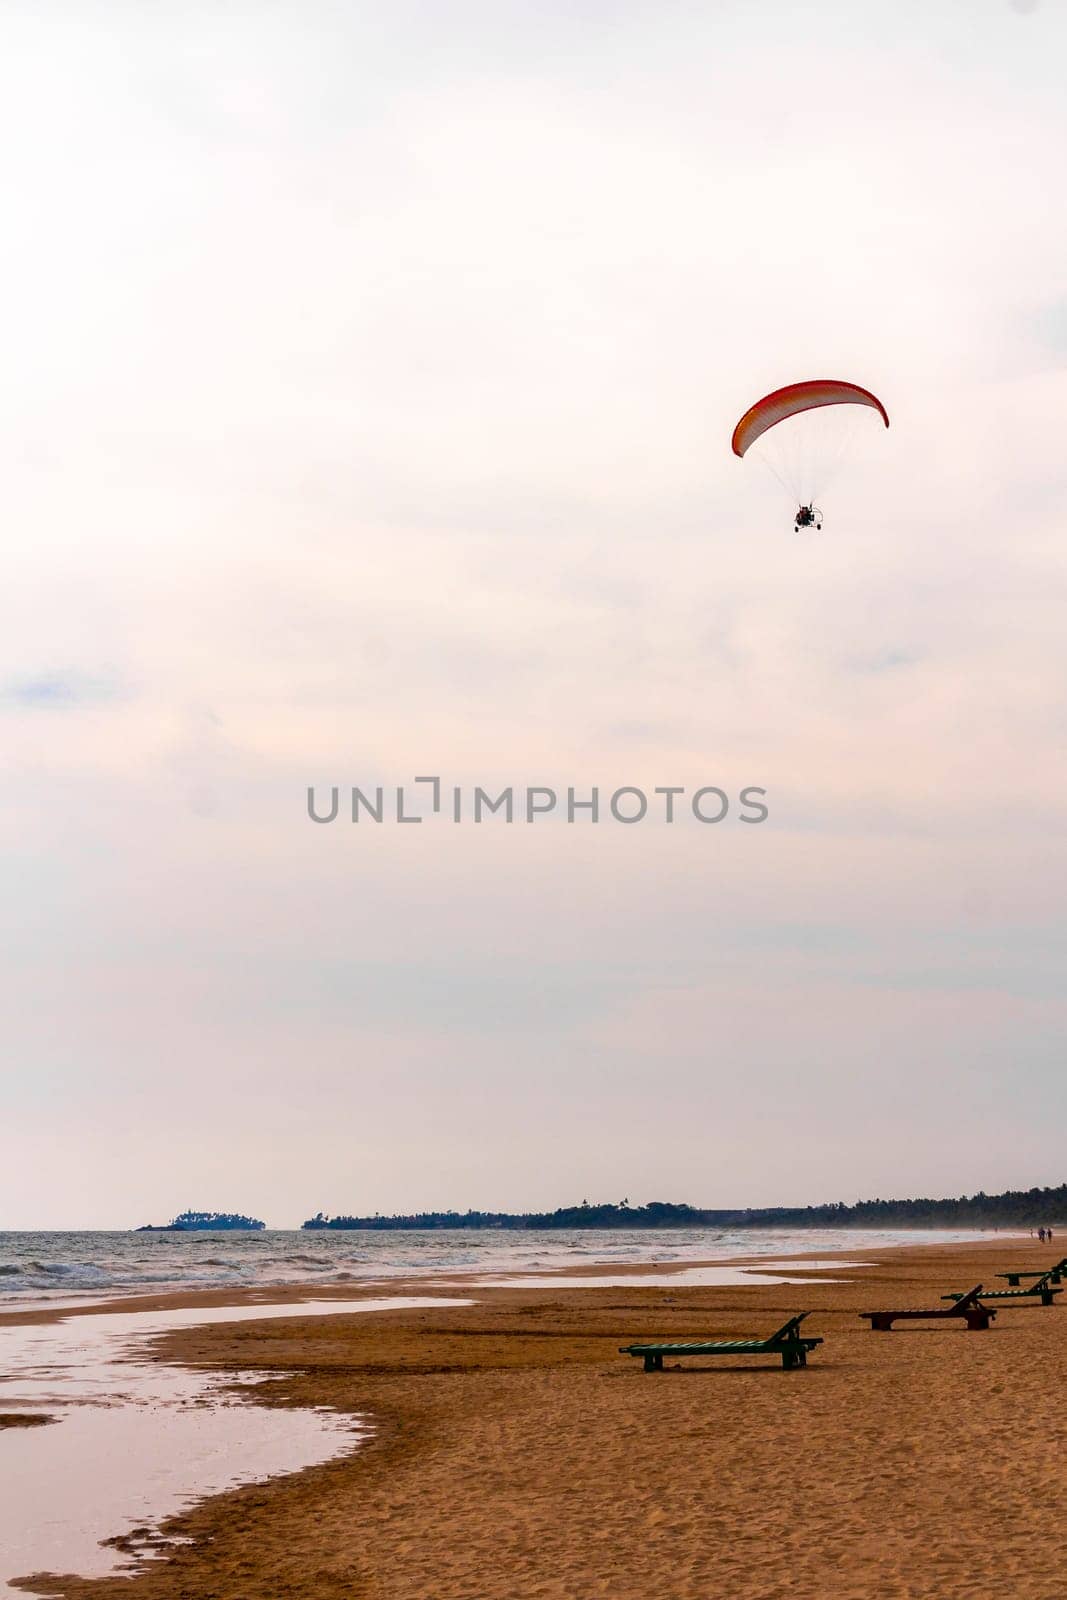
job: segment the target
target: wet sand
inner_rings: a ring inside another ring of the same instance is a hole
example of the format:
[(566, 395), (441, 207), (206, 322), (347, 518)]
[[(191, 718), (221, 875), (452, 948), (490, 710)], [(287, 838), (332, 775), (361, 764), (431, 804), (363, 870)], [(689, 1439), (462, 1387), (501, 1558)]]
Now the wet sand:
[[(146, 1552), (158, 1555), (167, 1549), (157, 1524), (209, 1495), (305, 1469), (357, 1448), (367, 1428), (345, 1411), (259, 1404), (264, 1375), (192, 1368), (151, 1358), (152, 1339), (181, 1327), (292, 1314), (290, 1306), (255, 1306), (88, 1314), (36, 1325), (0, 1326), (0, 1399), (10, 1410), (0, 1413), (25, 1428), (43, 1419), (62, 1424), (0, 1453), (0, 1596), (11, 1596), (10, 1580), (38, 1571), (73, 1572), (92, 1578), (125, 1570)], [(301, 1307), (301, 1317), (381, 1310), (449, 1302), (387, 1298), (334, 1301), (318, 1299)]]
[[(1063, 1250), (1005, 1236), (989, 1242), (880, 1251), (842, 1250), (842, 1259), (879, 1263), (854, 1272), (795, 1263), (804, 1285), (642, 1287), (636, 1274), (620, 1287), (569, 1289), (565, 1273), (551, 1289), (478, 1288), (477, 1305), (189, 1328), (165, 1336), (160, 1355), (210, 1368), (291, 1375), (270, 1386), (271, 1404), (328, 1405), (369, 1417), (375, 1434), (355, 1455), (209, 1500), (165, 1524), (168, 1535), (193, 1540), (136, 1577), (43, 1584), (48, 1593), (113, 1600), (566, 1600), (777, 1600), (967, 1598), (994, 1587), (1026, 1600), (1052, 1600), (1063, 1584), (1057, 1537), (1065, 1471), (1067, 1335), (1064, 1307), (1008, 1306), (987, 1334), (944, 1323), (873, 1334), (856, 1312), (891, 1305), (937, 1305), (942, 1291), (968, 1288), (1007, 1268), (1047, 1267)], [(643, 1337), (691, 1338), (770, 1331), (798, 1309), (812, 1311), (804, 1330), (826, 1339), (805, 1370), (784, 1373), (775, 1358), (742, 1358), (648, 1376), (616, 1347)], [(450, 1277), (440, 1291), (470, 1290), (472, 1278)]]

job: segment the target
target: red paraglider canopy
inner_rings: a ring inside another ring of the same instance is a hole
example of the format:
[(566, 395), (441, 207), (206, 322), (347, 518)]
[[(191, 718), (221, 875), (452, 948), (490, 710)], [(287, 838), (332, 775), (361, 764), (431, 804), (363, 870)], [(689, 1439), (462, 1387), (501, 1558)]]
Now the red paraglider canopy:
[(738, 422), (732, 437), (732, 450), (739, 457), (743, 457), (748, 448), (767, 430), (787, 418), (802, 412), (826, 406), (853, 403), (869, 406), (877, 410), (888, 429), (890, 420), (883, 405), (871, 392), (851, 383), (822, 379), (796, 383), (774, 391), (756, 402)]

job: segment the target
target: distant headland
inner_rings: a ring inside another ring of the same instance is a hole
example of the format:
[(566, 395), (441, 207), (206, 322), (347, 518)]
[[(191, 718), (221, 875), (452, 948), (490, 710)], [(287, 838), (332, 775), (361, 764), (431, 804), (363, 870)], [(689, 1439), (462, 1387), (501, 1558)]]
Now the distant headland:
[(153, 1233), (177, 1233), (206, 1231), (257, 1231), (266, 1228), (263, 1221), (239, 1214), (201, 1211), (185, 1211), (165, 1225), (143, 1225), (133, 1231)]
[(301, 1224), (304, 1230), (407, 1231), (449, 1229), (528, 1229), (545, 1230), (683, 1228), (887, 1228), (1029, 1228), (1048, 1223), (1067, 1224), (1067, 1184), (1053, 1187), (942, 1199), (869, 1200), (850, 1205), (839, 1201), (818, 1206), (729, 1209), (700, 1209), (687, 1204), (654, 1201), (634, 1207), (628, 1202), (574, 1205), (545, 1213), (511, 1213), (468, 1210), (368, 1216), (330, 1216), (320, 1213)]

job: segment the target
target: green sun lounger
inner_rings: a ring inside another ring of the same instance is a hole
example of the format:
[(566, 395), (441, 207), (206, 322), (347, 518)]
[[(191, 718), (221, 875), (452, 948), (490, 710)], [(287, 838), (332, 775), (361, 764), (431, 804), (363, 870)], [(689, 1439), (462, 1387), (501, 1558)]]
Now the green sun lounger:
[(1018, 1287), (1022, 1279), (1027, 1278), (1039, 1279), (1046, 1275), (1052, 1284), (1060, 1284), (1063, 1278), (1067, 1273), (1067, 1257), (1063, 1259), (1045, 1273), (1037, 1271), (1024, 1271), (1006, 1272), (997, 1274), (997, 1278), (1005, 1278), (1010, 1286)]
[[(1061, 1294), (1063, 1289), (1051, 1286), (1051, 1273), (1044, 1273), (1032, 1287), (983, 1292), (981, 1298), (983, 1302), (993, 1300), (1001, 1302), (1039, 1299), (1043, 1306), (1054, 1306), (1054, 1296)], [(954, 1293), (941, 1296), (942, 1299), (956, 1301), (964, 1297)]]
[(807, 1353), (823, 1342), (820, 1337), (800, 1337), (799, 1325), (809, 1313), (801, 1313), (792, 1318), (780, 1329), (765, 1338), (754, 1336), (736, 1339), (671, 1343), (646, 1343), (620, 1347), (620, 1353), (643, 1358), (645, 1372), (663, 1371), (663, 1357), (716, 1356), (733, 1356), (755, 1354), (781, 1354), (783, 1370), (806, 1366)]

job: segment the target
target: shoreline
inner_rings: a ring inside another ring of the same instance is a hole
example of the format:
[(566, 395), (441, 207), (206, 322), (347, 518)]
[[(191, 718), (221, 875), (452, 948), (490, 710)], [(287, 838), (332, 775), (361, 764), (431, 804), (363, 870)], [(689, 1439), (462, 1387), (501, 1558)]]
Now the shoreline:
[[(251, 1370), (268, 1382), (255, 1404), (323, 1407), (368, 1419), (373, 1433), (353, 1456), (199, 1501), (161, 1526), (166, 1537), (192, 1540), (130, 1578), (55, 1581), (47, 1591), (70, 1600), (280, 1600), (536, 1600), (604, 1595), (616, 1600), (800, 1597), (947, 1596), (964, 1600), (992, 1581), (1030, 1600), (1048, 1600), (1050, 1572), (1035, 1577), (1034, 1549), (1048, 1546), (1067, 1434), (1057, 1400), (1067, 1370), (1060, 1308), (1007, 1308), (987, 1335), (936, 1325), (874, 1335), (855, 1313), (882, 1303), (926, 1304), (1008, 1267), (1046, 1267), (1048, 1250), (1021, 1234), (973, 1242), (840, 1252), (869, 1265), (842, 1280), (829, 1265), (817, 1282), (662, 1288), (640, 1284), (641, 1271), (603, 1270), (624, 1284), (569, 1289), (567, 1280), (590, 1267), (556, 1273), (552, 1289), (476, 1288), (469, 1273), (435, 1279), (434, 1288), (467, 1289), (475, 1305), (301, 1318), (298, 1299), (364, 1300), (382, 1286), (246, 1292), (242, 1303), (293, 1304), (293, 1317), (208, 1324), (153, 1337), (151, 1358), (217, 1374)], [(763, 1333), (803, 1308), (813, 1312), (805, 1329), (826, 1340), (803, 1373), (783, 1373), (774, 1361), (738, 1359), (650, 1377), (617, 1350), (631, 1339)], [(824, 1249), (773, 1259), (773, 1270), (794, 1263), (797, 1276)], [(389, 1282), (390, 1296), (431, 1289), (424, 1277)], [(852, 1572), (843, 1576), (838, 1556), (848, 1549)], [(201, 1309), (224, 1293), (195, 1296)]]
[[(827, 1246), (781, 1254), (758, 1250), (746, 1255), (716, 1255), (635, 1262), (591, 1261), (533, 1269), (466, 1268), (337, 1282), (301, 1279), (273, 1284), (173, 1288), (161, 1290), (128, 1290), (60, 1299), (5, 1305), (0, 1299), (0, 1327), (54, 1322), (81, 1315), (131, 1312), (138, 1309), (148, 1312), (213, 1307), (296, 1304), (301, 1301), (379, 1298), (383, 1293), (409, 1295), (440, 1289), (505, 1286), (506, 1279), (557, 1278), (564, 1284), (573, 1277), (640, 1278), (652, 1275), (681, 1275), (692, 1269), (722, 1267), (755, 1274), (761, 1271), (789, 1273), (789, 1263), (820, 1261), (839, 1254), (843, 1258), (956, 1249), (962, 1246), (919, 1242), (880, 1246), (842, 1245), (839, 1251)], [(1005, 1232), (967, 1242), (967, 1249), (999, 1248), (1002, 1242), (1013, 1240), (1043, 1248), (1027, 1234)], [(489, 1274), (494, 1284), (484, 1285)]]
[(155, 1236), (153, 1242), (131, 1233), (0, 1234), (0, 1307), (60, 1306), (189, 1291), (284, 1290), (295, 1285), (352, 1284), (455, 1273), (550, 1272), (577, 1265), (628, 1264), (638, 1267), (672, 1262), (824, 1251), (836, 1255), (848, 1249), (994, 1238), (993, 1232), (973, 1229), (879, 1229), (851, 1228), (723, 1231), (698, 1229), (579, 1230), (568, 1233), (508, 1234), (496, 1230), (384, 1234), (357, 1238), (341, 1233), (275, 1233)]

